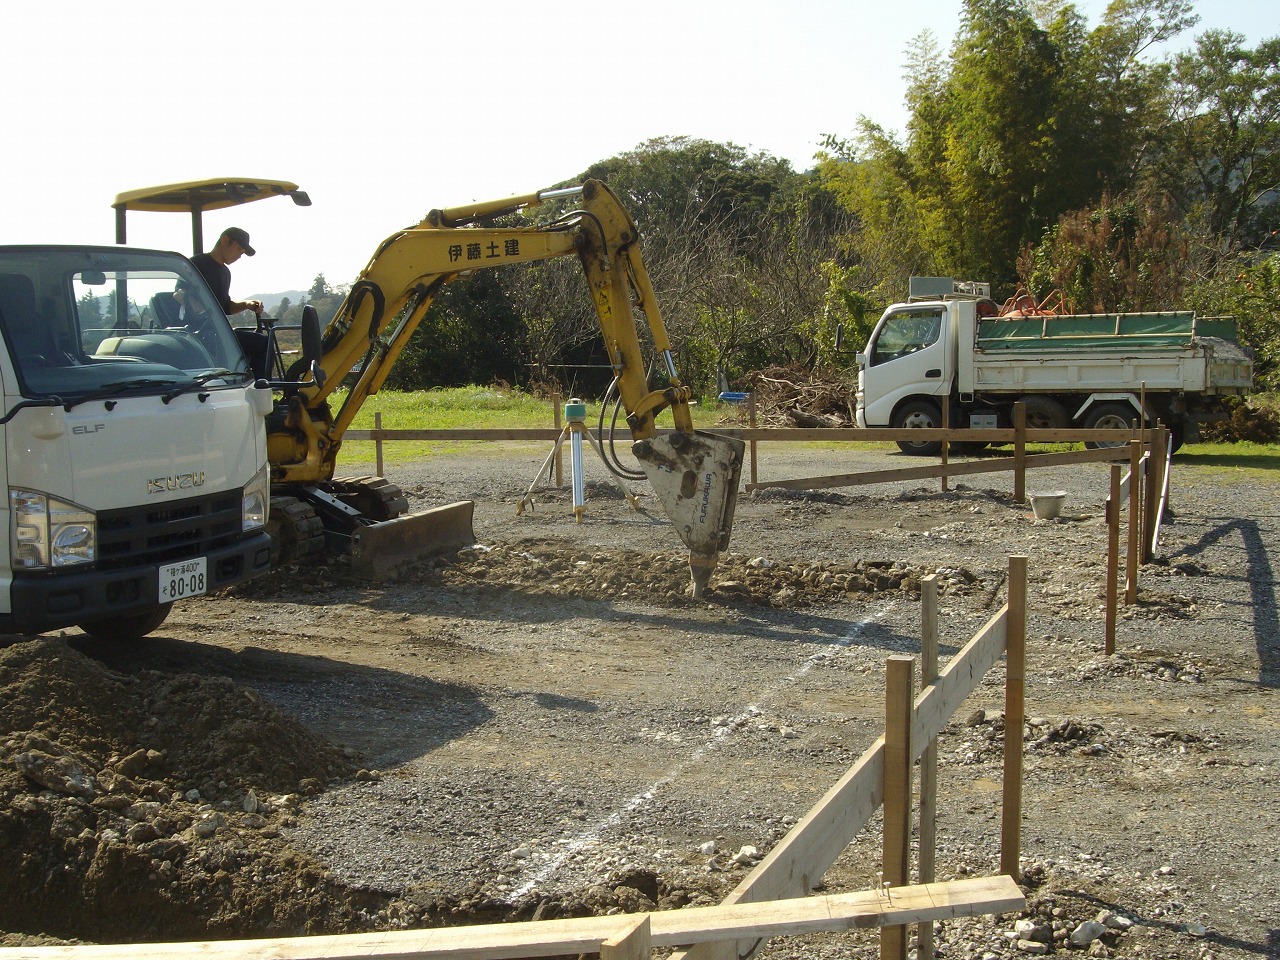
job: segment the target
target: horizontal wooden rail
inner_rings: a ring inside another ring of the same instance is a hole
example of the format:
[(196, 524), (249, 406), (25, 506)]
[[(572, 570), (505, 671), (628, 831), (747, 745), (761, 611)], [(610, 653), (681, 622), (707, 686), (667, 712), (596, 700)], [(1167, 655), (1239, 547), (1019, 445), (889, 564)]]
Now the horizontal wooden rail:
[[(905, 440), (919, 441), (947, 439), (953, 442), (972, 442), (1013, 443), (1016, 436), (1014, 429), (876, 428), (763, 428), (712, 426), (709, 430), (720, 435), (751, 441), (839, 441), (871, 443)], [(386, 441), (510, 440), (553, 441), (561, 434), (559, 428), (424, 429), (349, 429), (344, 435), (347, 440)], [(1066, 442), (1094, 442), (1125, 443), (1133, 436), (1132, 430), (1108, 429), (1079, 430), (1065, 429), (1027, 429), (1024, 440), (1035, 443)], [(674, 432), (669, 428), (661, 428), (657, 432), (662, 435)]]
[[(1011, 469), (1009, 460), (1002, 458), (959, 462), (949, 462), (942, 468), (936, 463), (920, 466), (809, 478), (799, 478), (759, 482), (745, 485), (747, 491), (768, 488), (797, 489), (820, 489), (912, 480), (935, 479), (944, 471), (948, 478), (986, 473), (1007, 472)], [(1028, 468), (1054, 466), (1068, 464), (1125, 460), (1130, 457), (1126, 447), (1103, 448), (1047, 454), (1035, 454), (1024, 457), (1024, 466)]]
[[(0, 960), (489, 960), (599, 952), (603, 943), (634, 928), (641, 915), (624, 915), (357, 934), (230, 941), (142, 944), (45, 946), (0, 948)], [(670, 947), (714, 941), (764, 938), (896, 925), (969, 916), (1014, 912), (1025, 908), (1025, 898), (1016, 883), (1006, 875), (871, 891), (761, 903), (689, 908), (648, 914), (652, 947)]]

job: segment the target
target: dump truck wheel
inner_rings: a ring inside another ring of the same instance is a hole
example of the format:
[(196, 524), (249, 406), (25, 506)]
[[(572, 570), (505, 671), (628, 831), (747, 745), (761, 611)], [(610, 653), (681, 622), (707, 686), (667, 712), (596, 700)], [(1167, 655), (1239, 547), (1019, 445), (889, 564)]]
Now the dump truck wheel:
[(270, 564), (272, 568), (306, 559), (322, 552), (324, 545), (324, 532), (323, 523), (309, 504), (294, 497), (280, 496), (271, 498), (271, 507), (267, 530), (271, 540), (271, 557)]
[(162, 604), (141, 613), (123, 616), (114, 616), (77, 624), (83, 631), (96, 639), (114, 642), (126, 642), (140, 639), (158, 628), (166, 619), (173, 605), (171, 602)]
[(327, 490), (370, 520), (380, 522), (395, 519), (409, 511), (409, 503), (401, 487), (383, 478), (371, 476), (335, 479), (325, 486)]
[(1059, 401), (1045, 395), (1029, 395), (1019, 399), (1025, 405), (1026, 417), (1026, 426), (1030, 429), (1062, 429), (1068, 427), (1069, 419), (1067, 411)]
[[(1086, 415), (1082, 424), (1084, 429), (1130, 429), (1133, 421), (1139, 419), (1139, 415), (1131, 405), (1120, 403), (1101, 403), (1090, 409)], [(1096, 449), (1123, 446), (1127, 441), (1104, 442), (1086, 441), (1085, 446), (1089, 449)]]
[[(895, 414), (892, 425), (895, 429), (910, 428), (938, 428), (942, 426), (940, 411), (936, 405), (929, 401), (918, 400), (905, 403)], [(937, 455), (941, 450), (941, 441), (934, 440), (914, 442), (901, 440), (896, 443), (902, 451), (909, 454), (927, 456)]]

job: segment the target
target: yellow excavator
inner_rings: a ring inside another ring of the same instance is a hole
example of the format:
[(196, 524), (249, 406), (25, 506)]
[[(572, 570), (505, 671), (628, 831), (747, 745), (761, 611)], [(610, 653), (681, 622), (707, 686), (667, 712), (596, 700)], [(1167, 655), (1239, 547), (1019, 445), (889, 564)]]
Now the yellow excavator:
[[(377, 249), (333, 319), (318, 336), (303, 318), (303, 360), (286, 365), (276, 323), (262, 320), (246, 351), (279, 396), (267, 421), (268, 456), (272, 474), (272, 528), (282, 561), (304, 558), (328, 545), (346, 548), (356, 566), (377, 573), (409, 558), (472, 541), (472, 502), (465, 501), (410, 515), (403, 491), (383, 478), (336, 479), (336, 459), (343, 437), (366, 400), (378, 391), (443, 285), (485, 269), (576, 255), (582, 266), (614, 374), (605, 402), (621, 402), (633, 442), (632, 453), (688, 550), (694, 597), (701, 595), (730, 536), (744, 452), (741, 440), (694, 430), (690, 410), (691, 391), (677, 376), (671, 347), (639, 249), (637, 228), (614, 194), (600, 181), (430, 212), (421, 223), (391, 235)], [(194, 225), (199, 207), (212, 210), (218, 180), (125, 193), (116, 198), (118, 240), (123, 243), (125, 209), (191, 210)], [(544, 223), (512, 227), (492, 226), (495, 219), (554, 201), (576, 201), (576, 207)], [(299, 203), (297, 186), (277, 181), (244, 181), (225, 193), (255, 199), (284, 193)], [(663, 367), (665, 387), (650, 389), (638, 323), (644, 318), (654, 356)], [(655, 418), (670, 408), (675, 429), (659, 431)], [(329, 401), (342, 383), (351, 384), (335, 413)], [(189, 190), (191, 203), (182, 203), (181, 189)], [(156, 207), (154, 197), (166, 197), (167, 206)]]

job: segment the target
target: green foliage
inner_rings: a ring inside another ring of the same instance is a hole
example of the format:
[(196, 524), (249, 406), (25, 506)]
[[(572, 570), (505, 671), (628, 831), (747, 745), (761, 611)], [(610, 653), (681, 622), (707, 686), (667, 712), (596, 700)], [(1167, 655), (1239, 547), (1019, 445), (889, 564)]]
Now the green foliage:
[(517, 384), (528, 377), (522, 366), (524, 354), (524, 329), (507, 293), (513, 269), (479, 271), (464, 280), (447, 285), (439, 293), (386, 380), (389, 388), (404, 390), (438, 386), (451, 387), (470, 383), (502, 381)]
[(1202, 231), (1216, 253), (1230, 258), (1239, 249), (1260, 244), (1280, 226), (1280, 203), (1275, 192), (1280, 181), (1280, 36), (1250, 49), (1243, 45), (1243, 36), (1210, 30), (1197, 39), (1195, 51), (1177, 56), (1171, 92), (1171, 123), (1161, 129), (1159, 164), (1154, 172), (1162, 186), (1179, 201), (1185, 218)]
[(1280, 256), (1273, 254), (1251, 262), (1246, 258), (1222, 265), (1222, 269), (1209, 281), (1198, 284), (1190, 291), (1188, 305), (1203, 315), (1234, 316), (1238, 321), (1240, 340), (1253, 350), (1256, 388), (1266, 390), (1280, 389)]
[(1078, 312), (1136, 312), (1184, 308), (1188, 276), (1185, 269), (1191, 240), (1179, 224), (1166, 197), (1148, 194), (1113, 198), (1105, 193), (1098, 205), (1066, 213), (1037, 246), (1018, 259), (1021, 284), (1040, 301), (1052, 291), (1061, 293), (1069, 309)]

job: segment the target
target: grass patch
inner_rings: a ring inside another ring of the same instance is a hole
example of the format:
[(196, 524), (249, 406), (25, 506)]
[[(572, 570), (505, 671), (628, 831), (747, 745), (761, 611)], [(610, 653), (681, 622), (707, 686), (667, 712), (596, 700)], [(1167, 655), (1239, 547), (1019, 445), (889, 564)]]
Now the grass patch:
[[(554, 427), (553, 401), (514, 388), (471, 386), (410, 392), (384, 391), (368, 399), (354, 420), (353, 429), (374, 429), (375, 414), (381, 412), (383, 429), (486, 429)], [(1228, 443), (1199, 443), (1186, 445), (1175, 456), (1175, 470), (1220, 477), (1227, 483), (1260, 482), (1280, 484), (1280, 444), (1241, 441)], [(384, 444), (384, 461), (388, 464), (410, 463), (453, 453), (501, 455), (510, 443), (477, 440), (473, 441), (397, 441)], [(710, 430), (747, 425), (746, 407), (731, 404), (713, 403), (692, 406), (695, 427)], [(372, 463), (376, 455), (373, 441), (344, 441), (340, 461)], [(848, 446), (838, 441), (797, 441), (803, 448), (847, 451)], [(594, 430), (599, 414), (599, 403), (587, 402), (587, 422)], [(1069, 444), (1036, 444), (1034, 452), (1049, 452), (1076, 448)], [(861, 444), (859, 449), (894, 450), (894, 443)], [(347, 395), (341, 391), (334, 395), (333, 407), (336, 412)], [(669, 411), (658, 418), (661, 426), (672, 425)]]
[[(375, 415), (381, 412), (381, 426), (385, 430), (440, 429), (473, 430), (527, 428), (555, 428), (555, 410), (552, 399), (534, 396), (516, 388), (469, 386), (409, 392), (383, 391), (369, 398), (354, 419), (352, 429), (371, 430), (375, 428)], [(505, 445), (484, 440), (444, 441), (396, 441), (383, 444), (385, 464), (409, 463), (447, 454), (465, 452), (470, 455), (491, 450), (497, 456)], [(698, 429), (714, 429), (716, 424), (736, 415), (736, 407), (718, 404), (704, 406), (695, 404), (692, 408), (694, 424)], [(372, 463), (376, 458), (374, 441), (345, 440), (339, 458), (351, 462)], [(587, 424), (594, 430), (600, 414), (600, 404), (587, 402)], [(337, 391), (330, 403), (336, 414), (346, 399), (346, 391)], [(660, 426), (672, 426), (671, 414), (665, 411), (658, 420)], [(629, 437), (624, 420), (620, 419), (618, 428)], [(612, 414), (612, 405), (606, 415), (606, 425)]]
[(1198, 476), (1212, 475), (1226, 483), (1241, 482), (1264, 482), (1270, 484), (1280, 484), (1280, 444), (1267, 444), (1242, 441), (1233, 443), (1205, 443), (1187, 444), (1174, 457), (1174, 478), (1182, 469)]

